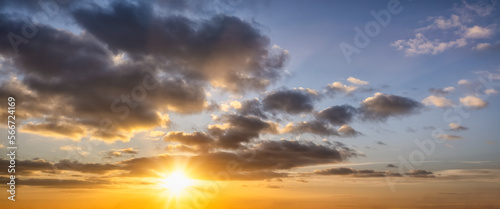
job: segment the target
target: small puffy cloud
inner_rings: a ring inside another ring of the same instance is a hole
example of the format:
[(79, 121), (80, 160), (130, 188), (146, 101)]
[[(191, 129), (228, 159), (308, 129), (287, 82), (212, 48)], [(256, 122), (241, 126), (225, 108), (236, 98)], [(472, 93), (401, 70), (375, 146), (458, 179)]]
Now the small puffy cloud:
[(450, 130), (459, 131), (463, 130), (467, 130), (468, 128), (465, 127), (460, 125), (461, 124), (455, 123), (450, 123), (449, 126)]
[(111, 57), (113, 64), (118, 65), (123, 64), (125, 62), (127, 58), (125, 53), (119, 53), (116, 55)]
[(350, 77), (346, 80), (349, 82), (353, 84), (360, 85), (368, 85), (369, 83), (369, 82), (358, 79), (353, 77)]
[(438, 135), (438, 138), (445, 140), (457, 140), (464, 139), (460, 136), (447, 134), (442, 134)]
[(220, 109), (225, 112), (227, 112), (231, 109), (239, 109), (243, 106), (242, 105), (239, 101), (231, 101), (228, 103), (222, 104), (220, 105)]
[(436, 96), (432, 95), (430, 96), (429, 96), (423, 100), (422, 101), (423, 104), (428, 105), (428, 106), (433, 105), (437, 107), (449, 107), (453, 106), (453, 102), (451, 100), (447, 99), (446, 98), (441, 96)]
[(476, 96), (470, 95), (468, 96), (467, 96), (460, 98), (460, 103), (465, 106), (467, 107), (479, 109), (484, 108), (488, 105), (488, 103), (480, 98)]
[(347, 94), (351, 93), (357, 89), (359, 88), (356, 86), (349, 86), (345, 85), (341, 82), (334, 82), (332, 83), (327, 85), (327, 91), (333, 93), (338, 92), (342, 92)]
[(229, 103), (232, 108), (236, 109), (240, 109), (242, 106), (242, 104), (238, 101), (232, 101)]
[(341, 126), (337, 131), (339, 133), (343, 136), (346, 137), (354, 137), (360, 135), (361, 135), (361, 133), (355, 130), (350, 126), (347, 124), (345, 124)]
[(220, 110), (224, 112), (228, 112), (230, 108), (231, 107), (227, 104), (221, 104), (220, 106)]
[(353, 85), (347, 85), (339, 81), (334, 82), (329, 84), (327, 84), (325, 92), (330, 93), (328, 94), (333, 95), (338, 92), (343, 93), (349, 95), (356, 91), (365, 90), (372, 90), (368, 88), (365, 88), (366, 85), (369, 85), (369, 82), (357, 78), (351, 77), (350, 77), (346, 79), (348, 82), (352, 84)]
[(468, 85), (473, 84), (471, 82), (465, 79), (461, 79), (463, 80), (459, 80), (457, 83), (460, 85)]
[(443, 89), (443, 91), (448, 92), (448, 93), (453, 91), (456, 89), (453, 87), (447, 87)]
[(443, 96), (449, 94), (455, 90), (455, 88), (453, 87), (447, 87), (442, 89), (436, 88), (432, 88), (428, 90), (434, 95), (439, 96)]
[(497, 90), (493, 89), (487, 89), (484, 91), (486, 95), (487, 93), (488, 95), (492, 94), (496, 94), (499, 92)]
[(478, 39), (482, 38), (486, 38), (490, 37), (493, 33), (492, 29), (487, 28), (478, 26), (477, 25), (466, 29), (464, 36), (465, 38)]

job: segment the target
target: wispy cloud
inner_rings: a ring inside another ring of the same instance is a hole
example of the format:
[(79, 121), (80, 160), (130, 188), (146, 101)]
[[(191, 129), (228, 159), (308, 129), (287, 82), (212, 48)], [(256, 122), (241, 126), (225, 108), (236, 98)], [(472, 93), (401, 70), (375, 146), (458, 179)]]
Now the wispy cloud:
[[(480, 26), (472, 23), (472, 19), (478, 19), (476, 18), (471, 18), (471, 12), (483, 11), (483, 13), (472, 15), (478, 17), (483, 17), (488, 16), (491, 12), (491, 5), (481, 5), (469, 4), (463, 1), (463, 7), (447, 18), (442, 16), (430, 17), (426, 20), (430, 23), (426, 26), (416, 29), (416, 33), (414, 38), (397, 40), (390, 45), (404, 52), (406, 56), (410, 56), (424, 54), (429, 54), (436, 55), (453, 48), (460, 48), (468, 45), (478, 39), (488, 39), (493, 36), (495, 25)], [(454, 34), (454, 37), (449, 35), (441, 38), (427, 38), (429, 37), (433, 37), (437, 34), (444, 34), (442, 33)], [(483, 43), (474, 47), (476, 49), (485, 49), (489, 44), (487, 43)]]

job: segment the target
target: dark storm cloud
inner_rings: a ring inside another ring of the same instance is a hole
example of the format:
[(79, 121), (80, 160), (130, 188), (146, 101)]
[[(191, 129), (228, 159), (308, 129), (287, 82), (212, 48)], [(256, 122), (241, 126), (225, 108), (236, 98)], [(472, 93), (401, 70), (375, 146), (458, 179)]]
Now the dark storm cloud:
[(356, 108), (346, 104), (346, 105), (337, 106), (333, 106), (322, 110), (316, 114), (316, 118), (320, 120), (325, 120), (329, 122), (333, 125), (337, 125), (339, 126), (350, 123), (357, 112)]
[(264, 121), (257, 117), (253, 116), (248, 116), (229, 114), (230, 115), (225, 115), (219, 120), (227, 124), (224, 126), (216, 125), (210, 126), (208, 130), (209, 134), (216, 138), (216, 145), (223, 148), (227, 148), (234, 149), (239, 147), (243, 143), (247, 143), (254, 139), (258, 138), (261, 133), (278, 133), (277, 124), (268, 121)]
[[(73, 171), (85, 174), (116, 175), (123, 177), (159, 177), (159, 174), (170, 172), (181, 165), (185, 167), (189, 173), (193, 174), (193, 178), (208, 179), (213, 178), (213, 173), (230, 170), (230, 180), (258, 180), (289, 176), (286, 172), (282, 173), (281, 170), (328, 163), (336, 163), (344, 161), (350, 158), (358, 156), (355, 151), (348, 148), (339, 143), (333, 143), (329, 145), (321, 145), (310, 142), (303, 142), (282, 140), (280, 141), (263, 141), (255, 145), (229, 152), (224, 152), (220, 151), (208, 153), (202, 153), (194, 156), (166, 155), (151, 157), (134, 158), (114, 163), (84, 163), (76, 161), (64, 160), (54, 163), (41, 160), (27, 160), (19, 161), (16, 168), (26, 176), (31, 176), (32, 173), (36, 171), (55, 174), (64, 175), (64, 171)], [(9, 161), (1, 159), (0, 165), (8, 165)], [(7, 174), (6, 170), (1, 173)]]
[(409, 172), (404, 174), (407, 176), (411, 177), (426, 178), (431, 178), (435, 177), (432, 172), (424, 170), (412, 170)]
[[(168, 173), (174, 170), (179, 166), (183, 166), (190, 175), (190, 178), (216, 180), (258, 180), (288, 177), (287, 173), (276, 172), (272, 166), (264, 165), (249, 168), (247, 165), (253, 161), (252, 155), (248, 155), (248, 153), (240, 151), (241, 152), (222, 152), (204, 153), (190, 157), (184, 156), (163, 156), (136, 158), (119, 162), (122, 169), (128, 173), (122, 176), (135, 177), (160, 177), (160, 173)], [(213, 179), (218, 173), (224, 173), (224, 179)]]
[(166, 150), (172, 151), (189, 152), (193, 153), (200, 152), (205, 152), (212, 148), (213, 144), (216, 140), (212, 137), (205, 133), (201, 132), (186, 133), (177, 131), (173, 131), (168, 133), (164, 138), (164, 141), (169, 142), (176, 142), (181, 144), (173, 145), (169, 145)]
[[(350, 158), (358, 156), (355, 151), (343, 146), (333, 143), (330, 145), (321, 145), (310, 142), (304, 142), (282, 140), (278, 141), (263, 141), (252, 146), (239, 149), (232, 152), (222, 152), (204, 153), (190, 158), (184, 162), (190, 162), (186, 167), (198, 171), (193, 173), (199, 174), (201, 178), (206, 178), (206, 173), (225, 171), (229, 167), (235, 167), (237, 171), (232, 176), (239, 176), (243, 174), (253, 174), (275, 172), (283, 170), (305, 166), (341, 162)], [(146, 167), (153, 164), (141, 162), (149, 160), (141, 159), (139, 164)], [(265, 178), (275, 178), (278, 174), (274, 175), (269, 175)], [(172, 160), (170, 157), (162, 156), (162, 159)], [(287, 174), (280, 174), (282, 177)]]
[(305, 121), (301, 122), (296, 122), (290, 123), (285, 126), (283, 130), (284, 133), (294, 133), (296, 134), (309, 133), (322, 136), (331, 136), (338, 135), (337, 131), (330, 126), (324, 122), (320, 121)]
[(110, 164), (106, 163), (107, 164), (95, 163), (84, 163), (76, 161), (65, 160), (61, 160), (58, 162), (53, 164), (53, 169), (58, 170), (66, 170), (77, 171), (83, 173), (104, 174), (110, 171), (116, 170), (120, 167), (114, 164)]
[(389, 172), (391, 171), (377, 171), (365, 169), (359, 170), (351, 168), (339, 167), (341, 168), (332, 168), (320, 170), (316, 170), (315, 169), (314, 174), (321, 175), (339, 175), (343, 176), (360, 177), (376, 177), (395, 176), (401, 176), (400, 174)]
[[(64, 160), (54, 163), (39, 159), (33, 160), (23, 160), (17, 161), (16, 166), (16, 172), (27, 176), (31, 175), (34, 171), (39, 171), (47, 173), (52, 173), (60, 171), (75, 171), (84, 173), (103, 174), (113, 170), (119, 169), (118, 165), (112, 164), (88, 163), (83, 163), (76, 161)], [(8, 167), (9, 161), (4, 159), (0, 159), (0, 165), (5, 165), (5, 167)], [(2, 173), (7, 174), (7, 168), (5, 171), (1, 171)]]
[(44, 1), (26, 0), (18, 0), (14, 1), (10, 0), (0, 0), (0, 10), (3, 10), (3, 12), (20, 11), (29, 12), (27, 13), (33, 14), (34, 12), (43, 11), (61, 11), (59, 10), (53, 9), (55, 8), (62, 9), (60, 8), (77, 1), (65, 0)]
[(399, 167), (393, 164), (387, 164), (387, 166), (385, 167), (392, 168), (397, 168)]
[(215, 140), (206, 134), (202, 132), (198, 132), (190, 133), (192, 134), (176, 131), (173, 132), (169, 132), (164, 138), (165, 141), (170, 142), (177, 142), (188, 145), (201, 145), (211, 143)]
[(16, 8), (20, 7), (25, 8), (31, 10), (33, 10), (38, 7), (37, 1), (25, 0), (12, 1), (8, 0), (0, 0), (0, 8), (4, 9), (5, 8)]
[(210, 2), (208, 1), (203, 1), (183, 0), (156, 0), (156, 4), (157, 3), (162, 6), (163, 6), (172, 10), (178, 10), (182, 11), (187, 10), (200, 10), (204, 9), (201, 7), (205, 6), (206, 2)]
[(242, 115), (251, 115), (265, 119), (267, 119), (267, 118), (266, 114), (262, 111), (262, 106), (261, 102), (257, 99), (253, 99), (251, 100), (247, 100), (241, 103), (241, 108), (237, 109), (237, 112)]
[(79, 180), (59, 179), (22, 179), (17, 182), (20, 185), (35, 186), (39, 186), (51, 188), (90, 188), (88, 189), (94, 188), (98, 185), (99, 185), (103, 186), (107, 184), (111, 184), (111, 182), (110, 181), (102, 180)]
[[(19, 53), (15, 54), (11, 44), (12, 40), (7, 38), (0, 40), (0, 53), (10, 62), (17, 72), (18, 79), (13, 77), (0, 83), (2, 87), (0, 94), (2, 98), (14, 95), (22, 101), (18, 106), (28, 111), (19, 114), (20, 119), (39, 119), (21, 128), (25, 131), (49, 136), (66, 137), (76, 140), (88, 136), (99, 139), (128, 141), (134, 132), (167, 125), (169, 121), (166, 112), (189, 113), (198, 113), (210, 107), (207, 103), (205, 95), (205, 88), (207, 84), (234, 92), (242, 92), (248, 90), (262, 90), (281, 76), (288, 52), (270, 45), (268, 37), (264, 35), (253, 25), (236, 17), (220, 16), (198, 21), (193, 21), (179, 15), (166, 17), (155, 16), (148, 1), (134, 3), (117, 1), (110, 4), (110, 8), (101, 8), (95, 4), (81, 4), (72, 7), (72, 13), (77, 22), (87, 30), (78, 35), (41, 24), (36, 24), (36, 38), (19, 44)], [(22, 33), (24, 22), (11, 15), (0, 14), (0, 34), (7, 34), (11, 32)], [(264, 115), (245, 107), (242, 112), (262, 116)], [(144, 91), (144, 86), (152, 87)], [(102, 123), (108, 126), (103, 130)], [(136, 100), (144, 95), (144, 99)]]
[[(169, 152), (175, 152), (192, 153), (198, 153), (200, 150), (198, 145), (198, 147), (185, 145), (183, 144), (177, 144), (173, 145), (168, 145), (165, 150)], [(202, 147), (200, 148), (204, 148), (206, 147)]]
[[(389, 177), (387, 176), (394, 177), (409, 177), (426, 178), (435, 177), (432, 172), (424, 170), (413, 170), (408, 173), (401, 174), (399, 173), (394, 173), (390, 171), (378, 171), (366, 169), (359, 170), (351, 168), (340, 167), (338, 168), (331, 168), (319, 170), (315, 170), (313, 174), (322, 175), (337, 175), (341, 176), (360, 177)], [(391, 164), (386, 167), (394, 168), (398, 167)]]
[(375, 95), (364, 100), (361, 104), (360, 111), (362, 115), (362, 120), (385, 121), (389, 117), (394, 117), (407, 115), (416, 113), (422, 108), (422, 104), (412, 99), (405, 97), (394, 95), (390, 95), (379, 93), (375, 93)]
[(261, 5), (268, 1), (254, 1), (232, 0), (206, 0), (202, 1), (194, 0), (156, 0), (155, 3), (159, 6), (169, 10), (169, 12), (190, 12), (200, 14), (209, 14), (228, 13), (232, 13), (236, 11), (236, 10), (240, 11), (243, 9), (257, 9)]
[(138, 150), (137, 150), (133, 148), (125, 148), (121, 149), (112, 149), (100, 154), (104, 154), (104, 159), (110, 159), (120, 157), (124, 157), (129, 156), (127, 157), (133, 156), (136, 154), (138, 154)]
[[(22, 186), (38, 186), (52, 188), (94, 188), (98, 185), (104, 186), (104, 185), (108, 184), (112, 183), (106, 180), (80, 180), (58, 179), (42, 179), (38, 178), (34, 179), (21, 178), (21, 179), (16, 178), (16, 184)], [(9, 182), (10, 179), (5, 177), (0, 177), (1, 182)]]
[(267, 128), (276, 128), (271, 126), (268, 122), (264, 121), (257, 117), (253, 116), (246, 116), (231, 114), (227, 115), (224, 115), (222, 121), (226, 122), (232, 127), (243, 128), (256, 131), (261, 130)]
[(216, 16), (210, 19), (196, 22), (180, 16), (156, 17), (153, 13), (151, 6), (143, 2), (135, 4), (115, 1), (111, 5), (109, 9), (98, 8), (84, 9), (78, 9), (73, 12), (75, 18), (79, 24), (100, 40), (108, 44), (113, 51), (123, 51), (129, 54), (133, 59), (140, 59), (147, 55), (151, 56), (162, 62), (168, 61), (171, 65), (163, 70), (179, 73), (186, 78), (207, 81), (216, 87), (220, 87), (233, 92), (243, 92), (249, 90), (263, 90), (272, 82), (279, 78), (283, 72), (283, 68), (288, 56), (287, 52), (276, 47), (271, 47), (269, 38), (261, 33), (249, 23), (235, 17), (227, 16)]
[(316, 91), (308, 89), (292, 89), (290, 90), (282, 90), (274, 91), (265, 96), (262, 102), (264, 110), (275, 112), (280, 112), (292, 114), (307, 113), (311, 112), (314, 108), (314, 101), (320, 97)]
[[(49, 162), (43, 160), (37, 159), (33, 159), (35, 160), (18, 160), (16, 163), (16, 173), (22, 175), (30, 175), (35, 171), (48, 171), (52, 170), (52, 164)], [(10, 165), (9, 160), (5, 159), (0, 159), (0, 165), (4, 166), (6, 168)], [(7, 169), (2, 169), (1, 171), (0, 169), (0, 174), (4, 174), (6, 175), (8, 174)]]
[(244, 168), (253, 169), (287, 169), (304, 166), (319, 164), (340, 162), (352, 157), (358, 156), (356, 152), (346, 147), (331, 145), (321, 145), (310, 142), (304, 142), (281, 140), (279, 141), (263, 141), (250, 151), (245, 151), (242, 153), (254, 153), (255, 157), (254, 159), (246, 164)]
[[(199, 112), (206, 106), (203, 89), (199, 86), (188, 84), (184, 81), (171, 79), (161, 81), (157, 88), (151, 91), (143, 91), (141, 96), (147, 97), (147, 100), (141, 102), (135, 101), (130, 96), (131, 92), (142, 84), (145, 78), (151, 78), (151, 75), (143, 73), (138, 70), (127, 75), (109, 73), (94, 76), (82, 77), (77, 82), (70, 79), (61, 79), (58, 83), (47, 82), (43, 79), (28, 77), (24, 79), (28, 82), (28, 88), (32, 88), (34, 93), (25, 97), (30, 100), (19, 105), (29, 105), (27, 116), (39, 117), (45, 115), (44, 119), (39, 123), (30, 123), (25, 126), (26, 131), (42, 133), (46, 135), (52, 133), (56, 135), (79, 139), (79, 137), (86, 135), (82, 133), (82, 128), (91, 133), (93, 137), (100, 137), (106, 139), (114, 139), (118, 137), (124, 140), (128, 139), (120, 137), (124, 133), (168, 124), (168, 118), (164, 118), (157, 112), (172, 111), (183, 113)], [(99, 130), (103, 117), (114, 121), (106, 131)], [(6, 95), (10, 94), (24, 96), (23, 89), (7, 89)], [(46, 102), (34, 103), (44, 97)], [(48, 102), (55, 104), (50, 106)]]
[[(303, 142), (280, 140), (282, 141), (263, 141), (257, 145), (251, 147), (235, 150), (235, 152), (220, 152), (204, 153), (193, 156), (170, 156), (166, 155), (162, 156), (137, 158), (122, 161), (115, 164), (85, 164), (69, 161), (62, 161), (54, 165), (60, 169), (91, 173), (105, 173), (111, 170), (120, 170), (126, 172), (123, 176), (138, 177), (158, 177), (158, 173), (165, 173), (171, 171), (180, 165), (184, 166), (195, 178), (208, 179), (213, 177), (210, 174), (226, 171), (231, 167), (230, 176), (230, 180), (257, 180), (281, 177), (285, 177), (289, 174), (277, 172), (280, 170), (327, 163), (335, 163), (343, 161), (349, 158), (357, 156), (354, 150), (334, 144), (326, 146), (317, 144), (310, 142)], [(68, 164), (67, 168), (58, 164)]]
[[(116, 66), (112, 61), (112, 54), (104, 48), (103, 44), (85, 35), (79, 36), (43, 25), (38, 25), (39, 31), (35, 39), (30, 40), (29, 44), (22, 45), (19, 53), (14, 56), (10, 43), (7, 39), (0, 40), (0, 52), (4, 55), (11, 55), (14, 66), (23, 74), (23, 79), (2, 82), (1, 97), (14, 96), (24, 102), (18, 104), (27, 111), (19, 116), (23, 119), (41, 117), (45, 118), (39, 123), (34, 123), (25, 127), (27, 131), (38, 131), (42, 133), (75, 138), (82, 137), (82, 128), (105, 139), (114, 139), (129, 140), (122, 132), (126, 132), (163, 125), (167, 122), (158, 115), (158, 111), (174, 111), (182, 113), (200, 112), (206, 107), (205, 94), (202, 84), (190, 82), (177, 78), (157, 78), (158, 71), (145, 62), (128, 62)], [(3, 18), (0, 21), (0, 28), (1, 32), (17, 31), (23, 23)], [(106, 133), (97, 131), (102, 118), (111, 118), (116, 122)], [(147, 95), (147, 101), (138, 102), (131, 98), (131, 93), (135, 93), (136, 99)]]
[[(135, 4), (128, 2), (120, 1), (114, 1), (109, 9), (107, 8), (102, 8), (96, 5), (92, 8), (82, 8), (76, 9), (73, 13), (75, 20), (91, 33), (104, 42), (108, 44), (113, 51), (122, 50), (135, 53), (145, 53), (146, 49), (148, 46), (148, 31), (154, 18), (153, 9), (150, 5), (143, 1), (139, 1)], [(186, 21), (179, 24), (187, 24), (188, 21), (187, 19), (179, 17), (179, 21)], [(177, 29), (185, 29), (180, 27)]]
[(85, 128), (82, 127), (76, 124), (56, 122), (49, 123), (42, 123), (40, 124), (28, 123), (23, 126), (23, 131), (28, 132), (34, 133), (47, 136), (62, 137), (66, 137), (78, 140), (79, 139), (85, 136)]
[(315, 174), (324, 175), (350, 175), (358, 172), (356, 170), (351, 168), (346, 168), (342, 167), (340, 168), (332, 168), (320, 170), (315, 170), (314, 172)]

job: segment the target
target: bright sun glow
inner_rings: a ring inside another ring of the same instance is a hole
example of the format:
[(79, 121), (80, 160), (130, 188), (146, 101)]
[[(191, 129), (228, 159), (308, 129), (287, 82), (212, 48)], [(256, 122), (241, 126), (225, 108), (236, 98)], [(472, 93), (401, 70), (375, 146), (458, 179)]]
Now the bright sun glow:
[(167, 177), (163, 179), (162, 180), (160, 185), (164, 188), (168, 189), (173, 194), (178, 195), (188, 187), (192, 185), (192, 180), (186, 177), (184, 173), (180, 171), (174, 171)]

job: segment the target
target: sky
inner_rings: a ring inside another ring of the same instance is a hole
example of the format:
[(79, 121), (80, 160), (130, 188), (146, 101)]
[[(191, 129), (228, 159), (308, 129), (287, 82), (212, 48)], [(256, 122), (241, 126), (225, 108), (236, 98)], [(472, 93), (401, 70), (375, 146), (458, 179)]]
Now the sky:
[[(357, 1), (223, 0), (124, 0), (88, 0), (0, 1), (0, 106), (2, 119), (15, 115), (16, 165), (15, 173), (8, 173), (10, 124), (1, 125), (0, 158), (0, 179), (6, 190), (12, 174), (16, 176), (16, 201), (9, 200), (10, 192), (4, 192), (0, 204), (9, 208), (216, 208), (228, 209), (263, 208), (500, 208), (500, 154), (499, 150), (500, 98), (500, 14), (498, 1), (425, 1), (397, 0)], [(9, 105), (10, 97), (15, 98), (15, 112), (8, 112)]]

